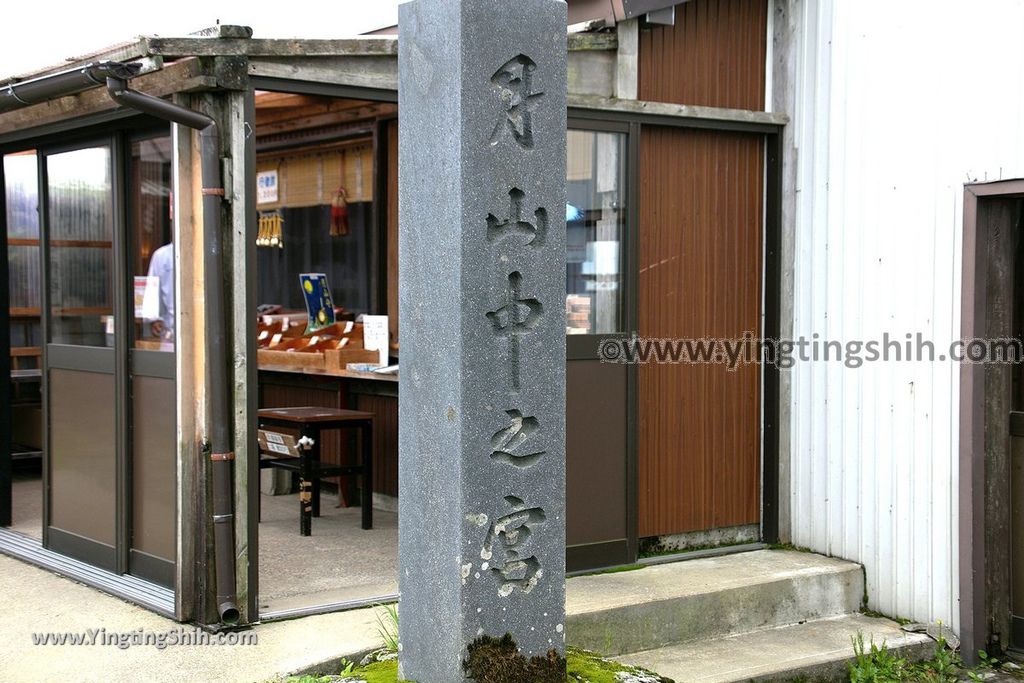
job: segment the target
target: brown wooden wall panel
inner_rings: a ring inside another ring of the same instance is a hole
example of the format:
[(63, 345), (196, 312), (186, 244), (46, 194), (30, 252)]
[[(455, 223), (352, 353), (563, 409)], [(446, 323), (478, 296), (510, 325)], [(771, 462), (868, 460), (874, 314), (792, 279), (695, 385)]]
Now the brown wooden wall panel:
[[(641, 139), (639, 259), (639, 335), (656, 338), (741, 338), (744, 332), (760, 333), (762, 255), (763, 140), (758, 136), (736, 133), (644, 127)], [(639, 367), (638, 403), (639, 533), (643, 537), (755, 523), (759, 521), (760, 397), (760, 368), (750, 364), (730, 372), (724, 365), (646, 364)]]
[(642, 29), (640, 33), (638, 97), (643, 100), (763, 111), (765, 102), (765, 74), (767, 39), (767, 0), (692, 0), (676, 7), (676, 25)]
[(397, 397), (366, 394), (355, 394), (355, 409), (374, 413), (374, 457), (373, 488), (374, 492), (398, 497), (398, 401)]

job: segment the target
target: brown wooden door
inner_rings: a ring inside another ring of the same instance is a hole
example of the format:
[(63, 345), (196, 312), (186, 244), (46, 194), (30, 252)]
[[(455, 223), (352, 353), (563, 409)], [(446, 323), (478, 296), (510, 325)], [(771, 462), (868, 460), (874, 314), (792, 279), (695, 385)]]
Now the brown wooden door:
[[(750, 134), (644, 126), (641, 138), (638, 333), (645, 338), (741, 338), (745, 332), (761, 335), (762, 265), (763, 139)], [(638, 467), (639, 537), (647, 537), (754, 524), (760, 521), (760, 365), (746, 365), (730, 371), (723, 365), (659, 364), (641, 364), (638, 375)]]

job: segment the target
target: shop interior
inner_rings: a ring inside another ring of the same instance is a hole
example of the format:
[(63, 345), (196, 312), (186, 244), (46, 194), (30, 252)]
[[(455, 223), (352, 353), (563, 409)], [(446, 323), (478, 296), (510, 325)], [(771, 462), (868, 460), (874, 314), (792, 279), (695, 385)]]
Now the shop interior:
[[(398, 124), (396, 103), (279, 92), (256, 91), (256, 264), (258, 408), (275, 409), (307, 406), (358, 411), (372, 416), (372, 438), (356, 429), (327, 429), (317, 435), (320, 470), (311, 491), (302, 492), (295, 457), (301, 430), (260, 424), (259, 593), (261, 617), (281, 617), (314, 609), (393, 599), (398, 593), (398, 191)], [(74, 511), (96, 499), (114, 504), (114, 451), (126, 454), (130, 507), (125, 526), (131, 557), (129, 572), (169, 587), (173, 582), (175, 488), (173, 231), (170, 138), (165, 127), (122, 133), (108, 142), (83, 144), (70, 151), (55, 149), (8, 154), (3, 159), (9, 251), (14, 469), (12, 530), (41, 541), (44, 532), (42, 370), (44, 348), (80, 354), (66, 369), (56, 369), (50, 358), (50, 381), (70, 378), (100, 350), (113, 352), (119, 334), (129, 337), (126, 399), (128, 427), (118, 443), (116, 424), (93, 444), (89, 473), (74, 468), (88, 448), (55, 427), (49, 436), (51, 540), (65, 529), (76, 532)], [(598, 335), (622, 332), (621, 241), (625, 226), (625, 133), (571, 128), (567, 141), (567, 335)], [(114, 412), (114, 372), (91, 367), (77, 377), (111, 384), (110, 395), (89, 403), (82, 394), (89, 383), (52, 393), (50, 410), (74, 416), (83, 405)], [(610, 533), (608, 523), (590, 530), (586, 520), (604, 518), (590, 513), (569, 515), (569, 541), (586, 542)], [(126, 238), (115, 242), (115, 178), (125, 184)], [(592, 447), (581, 461), (572, 454), (585, 444), (570, 434), (569, 479), (572, 483), (596, 456)], [(302, 533), (300, 512), (309, 492), (320, 499), (307, 536)], [(372, 464), (369, 529), (362, 507), (367, 460)], [(47, 201), (50, 230), (41, 253), (39, 201)], [(44, 260), (49, 270), (47, 342), (42, 325)], [(589, 510), (593, 502), (569, 485), (570, 510)], [(79, 535), (103, 541), (110, 529), (85, 530)], [(617, 491), (624, 479), (611, 471), (608, 485)], [(127, 312), (128, 325), (114, 320), (118, 310)], [(569, 372), (570, 403), (578, 380)], [(604, 399), (621, 418), (621, 407)], [(120, 277), (124, 292), (114, 295)]]
[[(320, 493), (319, 516), (313, 517), (309, 536), (301, 535), (299, 475), (287, 453), (279, 458), (266, 444), (300, 435), (298, 428), (266, 427), (259, 433), (262, 453), (259, 538), (260, 556), (260, 611), (264, 615), (394, 596), (398, 591), (397, 550), (397, 296), (397, 104), (257, 90), (256, 96), (257, 264), (259, 407), (264, 409), (308, 406), (372, 413), (372, 529), (362, 528), (362, 474), (330, 476), (331, 468), (363, 466), (360, 435), (332, 428), (319, 433), (319, 459), (326, 475), (313, 480)], [(316, 296), (303, 276), (318, 278)], [(373, 372), (372, 368), (388, 368), (388, 373)]]

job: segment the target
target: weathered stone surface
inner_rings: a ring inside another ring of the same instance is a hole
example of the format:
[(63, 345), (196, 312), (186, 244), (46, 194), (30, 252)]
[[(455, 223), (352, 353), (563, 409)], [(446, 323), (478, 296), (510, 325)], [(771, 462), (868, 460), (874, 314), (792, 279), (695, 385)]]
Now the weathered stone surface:
[(426, 683), (461, 680), (466, 646), (480, 635), (511, 635), (528, 657), (564, 648), (564, 489), (565, 253), (566, 5), (560, 0), (416, 0), (400, 7), (400, 323), (402, 334), (400, 417), (400, 556), (402, 676)]

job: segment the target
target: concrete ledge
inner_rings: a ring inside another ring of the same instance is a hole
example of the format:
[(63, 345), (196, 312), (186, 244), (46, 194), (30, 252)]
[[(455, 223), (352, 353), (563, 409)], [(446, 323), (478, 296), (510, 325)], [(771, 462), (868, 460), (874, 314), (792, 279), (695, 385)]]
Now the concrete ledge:
[(784, 681), (798, 679), (818, 681), (841, 681), (849, 679), (848, 664), (853, 658), (852, 639), (861, 632), (865, 642), (886, 643), (890, 650), (899, 650), (901, 656), (913, 660), (924, 658), (934, 651), (935, 643), (925, 635), (906, 633), (900, 630), (899, 625), (889, 620), (853, 614), (784, 627), (678, 645), (622, 656), (617, 659), (626, 663), (647, 667), (678, 682), (727, 683), (738, 681)]
[(808, 553), (766, 550), (655, 566), (636, 571), (573, 578), (567, 582), (567, 643), (612, 656), (705, 638), (780, 626), (858, 611), (864, 591), (863, 572), (859, 565)]

